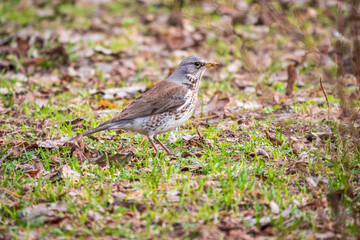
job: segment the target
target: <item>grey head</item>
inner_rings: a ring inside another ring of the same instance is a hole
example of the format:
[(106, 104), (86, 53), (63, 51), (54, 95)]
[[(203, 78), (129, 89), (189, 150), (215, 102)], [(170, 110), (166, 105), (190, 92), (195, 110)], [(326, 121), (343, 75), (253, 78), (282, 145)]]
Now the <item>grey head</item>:
[(218, 66), (218, 62), (211, 62), (203, 59), (199, 57), (192, 56), (185, 59), (180, 63), (173, 73), (169, 76), (167, 80), (170, 80), (180, 82), (186, 84), (197, 85), (206, 69), (210, 67), (217, 66)]

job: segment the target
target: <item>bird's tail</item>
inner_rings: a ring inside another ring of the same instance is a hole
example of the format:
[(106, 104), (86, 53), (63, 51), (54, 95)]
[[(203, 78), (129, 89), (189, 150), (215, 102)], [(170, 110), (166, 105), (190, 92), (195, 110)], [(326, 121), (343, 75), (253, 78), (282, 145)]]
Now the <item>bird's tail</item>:
[(85, 132), (82, 133), (82, 136), (87, 136), (93, 134), (97, 132), (103, 131), (109, 129), (109, 126), (107, 125), (101, 125), (97, 127), (89, 130)]
[[(83, 136), (87, 136), (95, 133), (98, 132), (106, 130), (115, 129), (121, 129), (124, 124), (128, 122), (126, 121), (122, 122), (116, 121), (118, 122), (106, 122), (101, 124), (97, 127), (89, 130), (80, 134)], [(69, 138), (68, 142), (74, 140), (76, 136)]]

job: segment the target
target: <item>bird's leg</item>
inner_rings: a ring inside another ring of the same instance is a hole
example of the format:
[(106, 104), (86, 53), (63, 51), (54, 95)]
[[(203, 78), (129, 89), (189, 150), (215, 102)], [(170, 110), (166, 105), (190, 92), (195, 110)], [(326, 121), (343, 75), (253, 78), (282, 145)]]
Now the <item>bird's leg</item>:
[(166, 147), (158, 138), (156, 134), (153, 138), (157, 141), (160, 145), (169, 155), (173, 155), (173, 152)]
[(157, 151), (158, 150), (152, 139), (152, 137), (148, 136), (148, 138), (151, 144), (157, 153)]

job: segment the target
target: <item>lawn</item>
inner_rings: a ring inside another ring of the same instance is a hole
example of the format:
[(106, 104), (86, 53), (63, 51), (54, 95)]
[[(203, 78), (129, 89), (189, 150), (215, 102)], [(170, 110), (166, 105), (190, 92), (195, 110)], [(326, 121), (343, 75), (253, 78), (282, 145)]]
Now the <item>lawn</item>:
[[(0, 5), (0, 239), (285, 239), (359, 239), (360, 232), (360, 4), (355, 1), (280, 1), (182, 0), (177, 1), (65, 0), (4, 0)], [(179, 62), (189, 56), (198, 56), (222, 64), (205, 73), (201, 81), (197, 105), (193, 115), (182, 127), (158, 137), (175, 155), (153, 148), (145, 136), (120, 129), (100, 132), (85, 138), (80, 134), (115, 116), (134, 99), (171, 74)], [(63, 140), (77, 135), (74, 141)]]

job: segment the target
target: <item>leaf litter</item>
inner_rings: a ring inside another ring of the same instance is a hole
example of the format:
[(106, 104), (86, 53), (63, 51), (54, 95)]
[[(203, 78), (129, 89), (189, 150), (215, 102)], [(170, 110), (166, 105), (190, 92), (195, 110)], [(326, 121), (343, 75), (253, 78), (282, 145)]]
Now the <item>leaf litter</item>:
[[(148, 230), (147, 234), (160, 237), (210, 239), (250, 239), (276, 237), (283, 230), (295, 238), (299, 235), (319, 239), (341, 238), (345, 228), (356, 221), (356, 203), (359, 180), (356, 176), (359, 167), (356, 158), (356, 151), (351, 142), (352, 137), (358, 140), (359, 124), (357, 118), (358, 104), (353, 110), (344, 108), (344, 103), (359, 100), (357, 72), (350, 69), (349, 59), (354, 59), (356, 51), (339, 51), (335, 46), (349, 46), (352, 40), (344, 31), (333, 30), (334, 24), (318, 24), (315, 20), (325, 16), (335, 20), (339, 17), (331, 11), (331, 1), (318, 1), (319, 7), (303, 0), (296, 7), (279, 0), (278, 5), (263, 1), (246, 2), (242, 1), (216, 3), (212, 1), (204, 1), (188, 6), (176, 6), (149, 1), (138, 1), (135, 13), (132, 4), (127, 4), (125, 14), (110, 15), (123, 5), (115, 3), (110, 7), (107, 1), (79, 1), (71, 5), (40, 3), (30, 7), (28, 1), (20, 1), (17, 10), (35, 8), (34, 16), (40, 17), (38, 22), (59, 20), (68, 23), (54, 30), (34, 31), (44, 27), (30, 20), (28, 24), (15, 23), (5, 15), (7, 24), (0, 31), (0, 96), (0, 171), (3, 181), (0, 199), (2, 204), (17, 207), (18, 220), (9, 213), (3, 217), (10, 227), (16, 227), (19, 222), (27, 222), (33, 227), (27, 234), (20, 228), (15, 228), (20, 236), (41, 237), (39, 223), (49, 229), (59, 225), (60, 231), (70, 233), (74, 228), (99, 229), (96, 236), (117, 239), (116, 235), (104, 234), (124, 225), (121, 233), (128, 237)], [(179, 130), (183, 133), (167, 138), (169, 145), (181, 151), (181, 155), (169, 160), (159, 159), (156, 154), (146, 155), (146, 141), (122, 131), (94, 136), (85, 140), (78, 134), (73, 142), (66, 139), (95, 123), (100, 118), (115, 114), (131, 100), (168, 75), (179, 61), (189, 55), (198, 55), (228, 63), (220, 70), (205, 74), (194, 118)], [(46, 188), (40, 181), (47, 181), (54, 188), (58, 185), (65, 189), (69, 202), (56, 192)], [(336, 69), (339, 74), (343, 64), (345, 73), (340, 83), (331, 82)], [(88, 196), (98, 196), (104, 201), (91, 205)], [(347, 93), (340, 102), (336, 98), (337, 88)], [(322, 37), (330, 41), (325, 47), (317, 43)], [(319, 73), (323, 74), (324, 89), (318, 85)], [(273, 196), (265, 194), (264, 187), (277, 193)], [(84, 225), (77, 221), (76, 214), (84, 216)], [(159, 11), (146, 12), (149, 6), (163, 9)], [(75, 206), (78, 212), (73, 215), (68, 206)], [(213, 210), (208, 218), (205, 212), (206, 206)], [(300, 214), (309, 214), (311, 219), (301, 219)], [(168, 218), (169, 213), (176, 213), (177, 219)], [(81, 208), (88, 204), (91, 209), (87, 212)], [(13, 173), (23, 174), (19, 181)], [(88, 10), (87, 6), (96, 7), (96, 11)], [(278, 190), (281, 184), (286, 185), (286, 189)], [(347, 227), (347, 236), (354, 234)], [(161, 177), (152, 179), (157, 171)], [(295, 15), (299, 25), (290, 17)], [(325, 101), (323, 91), (330, 97)], [(346, 129), (351, 127), (353, 136)], [(350, 6), (342, 5), (344, 11)], [(99, 227), (101, 221), (106, 227)]]

